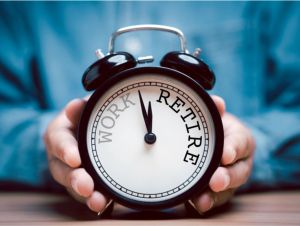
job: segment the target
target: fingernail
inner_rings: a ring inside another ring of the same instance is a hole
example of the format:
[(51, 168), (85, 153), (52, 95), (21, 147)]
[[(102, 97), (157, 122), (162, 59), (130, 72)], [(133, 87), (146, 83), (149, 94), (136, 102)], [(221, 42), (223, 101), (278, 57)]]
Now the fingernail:
[(86, 203), (90, 210), (92, 210), (91, 203), (90, 204), (90, 199), (88, 199)]
[(212, 198), (210, 204), (210, 205), (207, 211), (211, 209), (212, 209), (212, 208), (214, 204), (214, 200)]
[(203, 196), (201, 201), (199, 202), (205, 203), (203, 202), (207, 202), (210, 204), (206, 205), (209, 207), (206, 207), (202, 205), (201, 212), (205, 213), (206, 212), (210, 210), (213, 206), (214, 205), (214, 201), (210, 195), (206, 194), (207, 195)]
[(97, 213), (98, 216), (101, 216), (110, 205), (112, 204), (113, 200), (111, 199), (102, 210)]
[(78, 194), (80, 195), (78, 188), (77, 180), (76, 179), (72, 179), (71, 182), (72, 189)]
[(197, 207), (195, 205), (191, 200), (188, 200), (189, 204), (199, 213), (197, 214), (203, 215), (203, 213), (199, 211)]
[(222, 189), (223, 190), (224, 190), (229, 186), (230, 182), (230, 178), (228, 174), (225, 174), (224, 177), (224, 185)]
[(78, 148), (76, 147), (70, 147), (69, 149), (69, 153), (72, 153), (72, 156), (67, 157), (67, 155), (64, 155), (64, 160), (67, 164), (68, 165), (73, 168), (76, 168), (80, 166), (81, 162), (80, 156), (79, 156), (78, 152)]
[(231, 157), (230, 162), (231, 163), (235, 160), (236, 156), (236, 151), (232, 148), (230, 148), (230, 153)]
[(194, 209), (201, 215), (205, 215), (203, 214), (208, 211), (212, 208), (214, 204), (214, 200), (213, 199), (208, 193), (205, 193), (201, 195), (201, 196), (197, 201), (198, 205), (197, 203), (198, 209), (196, 206), (192, 201), (189, 201), (189, 202)]

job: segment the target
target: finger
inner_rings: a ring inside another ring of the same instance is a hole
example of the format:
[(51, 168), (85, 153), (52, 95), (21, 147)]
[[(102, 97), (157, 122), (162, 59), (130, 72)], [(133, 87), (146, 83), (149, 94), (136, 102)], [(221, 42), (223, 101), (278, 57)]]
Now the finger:
[(100, 215), (112, 204), (112, 200), (108, 201), (109, 199), (104, 196), (104, 195), (97, 191), (93, 191), (93, 192), (88, 198), (80, 196), (71, 188), (67, 188), (67, 190), (72, 197), (79, 202), (83, 204), (87, 204), (87, 205), (92, 211), (96, 212)]
[(229, 165), (237, 161), (248, 157), (252, 154), (253, 146), (253, 139), (251, 133), (245, 128), (241, 126), (237, 126), (236, 130), (232, 131), (232, 132), (225, 135), (223, 153), (221, 163), (224, 165)]
[(49, 167), (52, 174), (52, 175), (57, 182), (66, 187), (72, 188), (75, 192), (78, 195), (84, 197), (89, 197), (92, 193), (94, 189), (94, 183), (90, 175), (82, 168), (73, 169), (69, 167), (58, 159), (54, 158), (49, 161)]
[(213, 101), (214, 101), (219, 113), (220, 113), (221, 117), (225, 112), (226, 107), (225, 104), (225, 100), (224, 102), (223, 98), (220, 97), (215, 95), (210, 96), (212, 97)]
[(94, 189), (94, 184), (93, 180), (90, 175), (86, 172), (86, 170), (82, 168), (78, 168), (78, 169), (73, 170), (69, 176), (70, 177), (71, 185), (72, 189), (79, 195), (85, 197), (89, 197), (92, 193)]
[(83, 204), (87, 204), (86, 203), (87, 198), (84, 197), (77, 194), (71, 187), (68, 187), (66, 188), (69, 194), (77, 201)]
[(211, 194), (213, 201), (213, 205), (212, 205), (213, 207), (212, 208), (220, 206), (228, 202), (234, 194), (235, 190), (236, 189), (228, 189), (228, 190), (220, 192), (217, 193), (213, 192)]
[(232, 165), (227, 167), (218, 167), (214, 174), (213, 175), (209, 183), (209, 185), (212, 191), (217, 192), (223, 191), (228, 189), (231, 188), (236, 188), (240, 186), (245, 183), (249, 177), (251, 171), (252, 163), (252, 158), (247, 158), (249, 159), (239, 161)]
[(210, 190), (191, 200), (190, 204), (195, 208), (195, 210), (201, 214), (202, 214), (212, 209), (212, 208), (220, 206), (224, 204), (233, 196), (234, 192), (233, 188), (225, 191), (217, 193), (210, 191)]
[(79, 154), (78, 145), (77, 141), (69, 129), (65, 128), (58, 128), (60, 129), (48, 131), (48, 136), (47, 143), (48, 148), (47, 148), (51, 155), (53, 155), (65, 163), (69, 166), (75, 168), (80, 166), (81, 164), (81, 159)]
[(209, 210), (213, 207), (213, 199), (210, 191), (208, 191), (202, 194), (198, 197), (194, 198), (191, 200), (189, 202), (194, 209), (200, 214), (204, 214), (203, 213), (208, 211)]
[(80, 117), (86, 103), (86, 101), (82, 99), (75, 99), (71, 101), (70, 101), (67, 105), (65, 109), (65, 113), (67, 117), (70, 121), (72, 125), (73, 128), (76, 128), (78, 123), (80, 119)]
[(93, 211), (99, 213), (99, 215), (105, 211), (105, 210), (111, 203), (103, 194), (97, 191), (94, 191), (90, 197), (89, 196), (86, 202), (88, 207)]

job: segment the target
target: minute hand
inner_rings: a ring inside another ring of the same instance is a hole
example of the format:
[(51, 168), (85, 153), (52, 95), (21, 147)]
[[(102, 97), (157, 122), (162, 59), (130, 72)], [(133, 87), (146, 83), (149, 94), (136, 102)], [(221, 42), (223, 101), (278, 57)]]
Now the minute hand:
[(142, 112), (144, 121), (147, 129), (147, 132), (150, 133), (152, 132), (152, 113), (151, 102), (149, 102), (148, 109), (148, 114), (147, 114), (144, 103), (143, 99), (139, 90), (138, 89), (139, 98)]

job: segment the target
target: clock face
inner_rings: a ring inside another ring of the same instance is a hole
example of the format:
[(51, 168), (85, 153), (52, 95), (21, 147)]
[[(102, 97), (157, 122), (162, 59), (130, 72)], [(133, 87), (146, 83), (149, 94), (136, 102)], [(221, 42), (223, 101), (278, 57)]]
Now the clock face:
[[(162, 73), (152, 71), (142, 73), (136, 76), (129, 76), (114, 84), (93, 101), (86, 121), (85, 138), (85, 157), (91, 166), (94, 180), (99, 182), (100, 186), (108, 192), (122, 201), (139, 205), (153, 206), (176, 201), (192, 191), (203, 189), (212, 173), (217, 166), (221, 155), (216, 149), (217, 134), (215, 118), (207, 104), (207, 93), (204, 99), (200, 94), (181, 81)], [(142, 104), (147, 110), (151, 104), (152, 120), (152, 132), (156, 138), (155, 142), (151, 143), (145, 141), (145, 136), (148, 132), (145, 118), (142, 111)], [(202, 188), (200, 182), (202, 180)]]

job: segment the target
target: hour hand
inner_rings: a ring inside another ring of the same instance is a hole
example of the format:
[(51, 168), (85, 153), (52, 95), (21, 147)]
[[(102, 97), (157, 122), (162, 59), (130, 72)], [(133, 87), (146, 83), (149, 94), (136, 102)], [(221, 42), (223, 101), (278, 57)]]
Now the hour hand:
[(156, 137), (154, 133), (152, 133), (152, 117), (153, 119), (151, 103), (149, 100), (148, 107), (148, 114), (146, 111), (144, 103), (140, 90), (138, 90), (140, 102), (142, 112), (144, 121), (147, 129), (147, 132), (145, 136), (144, 137), (146, 143), (151, 144), (152, 144), (156, 141)]

